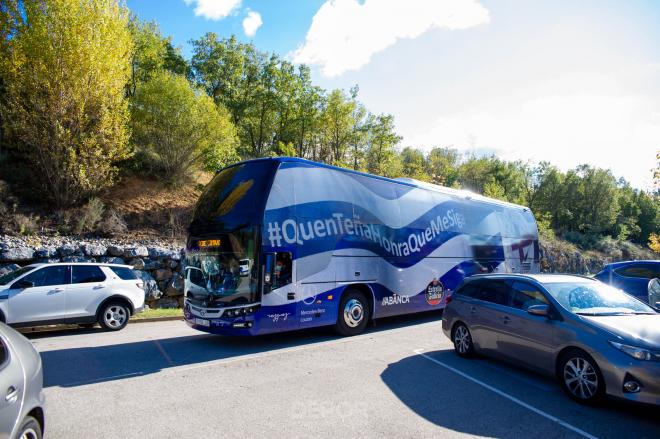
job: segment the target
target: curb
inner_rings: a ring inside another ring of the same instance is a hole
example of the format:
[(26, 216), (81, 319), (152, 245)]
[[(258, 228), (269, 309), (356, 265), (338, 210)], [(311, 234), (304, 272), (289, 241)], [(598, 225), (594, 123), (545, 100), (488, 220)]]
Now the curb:
[(158, 322), (167, 321), (184, 320), (184, 316), (168, 316), (166, 317), (159, 317), (140, 319), (129, 319), (129, 324), (136, 323), (141, 323)]
[[(81, 326), (74, 324), (63, 324), (59, 325), (52, 325), (28, 327), (15, 328), (20, 334), (34, 334), (77, 329), (81, 329)], [(184, 316), (170, 316), (166, 317), (160, 317), (140, 319), (129, 319), (129, 324), (138, 323), (144, 323), (168, 321), (184, 320)]]

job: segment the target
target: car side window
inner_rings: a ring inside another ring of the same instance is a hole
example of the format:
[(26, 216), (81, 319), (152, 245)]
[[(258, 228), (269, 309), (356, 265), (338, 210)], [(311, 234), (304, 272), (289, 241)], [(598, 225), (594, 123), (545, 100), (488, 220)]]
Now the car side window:
[(2, 369), (7, 361), (9, 357), (9, 352), (7, 347), (5, 344), (4, 340), (0, 338), (0, 369)]
[(79, 283), (88, 283), (101, 282), (105, 280), (106, 276), (99, 267), (90, 265), (73, 265), (72, 268), (72, 283), (76, 284)]
[(501, 305), (509, 305), (509, 290), (506, 282), (497, 280), (499, 281), (491, 281), (482, 283), (481, 288), (474, 297), (477, 299)]
[(21, 279), (23, 281), (33, 282), (34, 287), (39, 287), (59, 285), (68, 284), (67, 273), (67, 266), (63, 265), (55, 265), (42, 268), (28, 275)]
[(620, 268), (613, 270), (618, 274), (625, 277), (629, 277), (651, 279), (657, 277), (657, 270), (654, 270), (651, 265), (631, 265), (629, 266)]
[(549, 301), (547, 299), (539, 289), (533, 285), (526, 282), (514, 281), (511, 285), (511, 305), (512, 307), (526, 311), (531, 305), (549, 305)]
[(466, 284), (458, 290), (456, 294), (468, 297), (476, 297), (477, 294), (479, 290), (479, 283), (473, 281)]

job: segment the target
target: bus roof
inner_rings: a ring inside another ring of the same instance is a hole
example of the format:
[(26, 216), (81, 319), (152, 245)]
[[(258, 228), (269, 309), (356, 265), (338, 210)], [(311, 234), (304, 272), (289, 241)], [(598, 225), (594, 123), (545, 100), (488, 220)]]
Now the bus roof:
[(515, 208), (520, 208), (524, 210), (530, 210), (525, 206), (491, 198), (466, 190), (450, 188), (409, 178), (398, 178), (394, 179), (377, 175), (349, 169), (296, 157), (266, 157), (264, 158), (250, 159), (233, 164), (219, 170), (217, 172), (233, 167), (249, 163), (267, 161), (272, 161), (282, 163), (288, 162), (299, 163), (311, 166), (336, 170), (341, 172), (354, 174), (398, 184), (427, 190), (441, 193), (470, 200), (472, 200)]

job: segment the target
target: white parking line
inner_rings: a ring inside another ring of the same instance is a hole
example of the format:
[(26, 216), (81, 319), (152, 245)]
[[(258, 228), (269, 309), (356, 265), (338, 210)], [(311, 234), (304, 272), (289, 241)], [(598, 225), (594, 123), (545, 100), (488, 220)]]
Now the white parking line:
[(523, 407), (541, 416), (566, 428), (588, 439), (597, 439), (597, 437), (586, 432), (552, 415), (524, 402), (519, 399), (500, 390), (473, 377), (424, 353), (422, 348), (412, 351), (424, 358), (445, 368), (459, 375), (464, 378), (477, 384)]

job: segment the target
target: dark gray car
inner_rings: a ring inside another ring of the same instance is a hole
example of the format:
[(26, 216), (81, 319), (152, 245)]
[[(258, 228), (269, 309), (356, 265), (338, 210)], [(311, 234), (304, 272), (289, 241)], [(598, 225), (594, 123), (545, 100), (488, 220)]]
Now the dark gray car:
[(470, 278), (455, 292), (443, 315), (443, 331), (453, 342), (459, 356), (468, 357), (476, 352), (517, 363), (545, 374), (555, 376), (569, 396), (580, 402), (594, 402), (607, 395), (637, 402), (660, 405), (660, 314), (642, 302), (610, 286), (588, 278), (564, 275), (477, 275)]
[(44, 429), (44, 398), (42, 390), (43, 381), (42, 374), (42, 366), (40, 356), (29, 340), (13, 329), (0, 322), (0, 438), (41, 439)]

